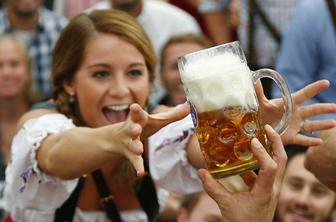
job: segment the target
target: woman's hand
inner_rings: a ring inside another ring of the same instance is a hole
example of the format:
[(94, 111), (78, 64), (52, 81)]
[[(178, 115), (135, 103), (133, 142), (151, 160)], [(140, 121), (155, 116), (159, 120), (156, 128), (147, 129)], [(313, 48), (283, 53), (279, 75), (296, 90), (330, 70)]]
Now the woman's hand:
[(175, 121), (177, 121), (186, 117), (190, 112), (189, 104), (185, 103), (181, 104), (174, 107), (160, 106), (155, 110), (154, 114), (150, 114), (148, 117), (148, 121), (146, 125), (143, 130), (143, 132), (141, 136), (142, 139), (145, 139), (149, 137), (158, 131), (165, 126)]
[(127, 147), (127, 149), (119, 149), (122, 154), (123, 155), (130, 160), (136, 171), (138, 176), (142, 176), (145, 172), (144, 169), (144, 165), (142, 156), (143, 150), (144, 152), (143, 144), (140, 138), (141, 134), (143, 131), (143, 127), (147, 124), (148, 120), (148, 113), (143, 110), (138, 104), (132, 104), (130, 107), (130, 111), (128, 119), (122, 124), (120, 131), (121, 132), (120, 137), (115, 139), (123, 141), (123, 145)]
[[(323, 130), (332, 128), (336, 126), (336, 121), (332, 119), (324, 120), (305, 120), (308, 118), (324, 114), (336, 113), (336, 104), (332, 103), (318, 103), (300, 107), (303, 103), (312, 98), (322, 91), (329, 87), (329, 80), (321, 80), (310, 84), (292, 94), (293, 106), (293, 113), (288, 128), (281, 137), (284, 145), (293, 144), (308, 146), (313, 146), (320, 145), (323, 141), (319, 138), (312, 137), (308, 135), (300, 134), (300, 131), (310, 132)], [(260, 105), (260, 109), (263, 123), (272, 125), (274, 127), (280, 119), (283, 113), (284, 108), (282, 99), (278, 99), (268, 100), (263, 93), (261, 84), (257, 84), (256, 92)]]
[(245, 173), (241, 176), (250, 189), (248, 192), (230, 192), (210, 175), (209, 172), (203, 169), (199, 170), (199, 175), (205, 190), (218, 204), (223, 217), (223, 221), (237, 222), (246, 221), (271, 222), (273, 218), (284, 173), (287, 159), (280, 137), (268, 124), (265, 128), (267, 136), (272, 145), (273, 155), (272, 159), (265, 149), (257, 139), (253, 138), (251, 145), (254, 156), (259, 161), (260, 168), (258, 176), (257, 176), (252, 172)]

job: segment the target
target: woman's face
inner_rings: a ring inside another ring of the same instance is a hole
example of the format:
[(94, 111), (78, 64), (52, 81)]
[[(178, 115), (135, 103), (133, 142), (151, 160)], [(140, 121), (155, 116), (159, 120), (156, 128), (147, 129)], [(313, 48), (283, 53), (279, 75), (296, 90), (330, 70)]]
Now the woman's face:
[(0, 97), (3, 98), (12, 99), (19, 96), (23, 96), (26, 92), (27, 84), (30, 79), (30, 71), (28, 68), (27, 62), (24, 57), (22, 53), (16, 44), (12, 41), (8, 39), (3, 39), (5, 40), (0, 41)]
[(70, 94), (74, 93), (80, 110), (81, 115), (86, 125), (92, 127), (97, 127), (120, 122), (126, 120), (129, 110), (129, 106), (133, 103), (138, 103), (140, 106), (145, 107), (149, 93), (149, 75), (143, 55), (138, 50), (135, 46), (113, 34), (97, 33), (88, 43), (86, 49), (84, 58), (81, 65), (75, 74), (74, 78), (70, 83), (65, 85), (66, 92)]

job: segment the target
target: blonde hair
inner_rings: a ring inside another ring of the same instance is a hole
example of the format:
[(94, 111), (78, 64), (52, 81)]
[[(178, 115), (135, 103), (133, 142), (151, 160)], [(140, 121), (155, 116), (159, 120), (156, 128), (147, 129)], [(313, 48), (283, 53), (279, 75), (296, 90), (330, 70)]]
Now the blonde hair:
[(26, 46), (12, 35), (8, 34), (6, 34), (0, 36), (0, 43), (3, 42), (11, 42), (15, 47), (23, 62), (24, 62), (27, 69), (27, 74), (29, 77), (27, 82), (26, 83), (23, 95), (25, 96), (24, 100), (29, 108), (32, 104), (40, 99), (37, 93), (33, 90), (32, 85), (32, 69), (31, 60)]

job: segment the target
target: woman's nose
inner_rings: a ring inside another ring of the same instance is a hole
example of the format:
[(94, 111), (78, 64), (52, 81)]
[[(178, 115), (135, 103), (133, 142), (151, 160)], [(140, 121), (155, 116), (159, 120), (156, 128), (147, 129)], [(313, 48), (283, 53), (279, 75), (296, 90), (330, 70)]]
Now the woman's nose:
[(129, 93), (129, 88), (128, 84), (126, 80), (122, 78), (116, 78), (114, 82), (113, 80), (109, 86), (109, 94), (112, 96), (118, 97), (122, 97), (128, 95)]

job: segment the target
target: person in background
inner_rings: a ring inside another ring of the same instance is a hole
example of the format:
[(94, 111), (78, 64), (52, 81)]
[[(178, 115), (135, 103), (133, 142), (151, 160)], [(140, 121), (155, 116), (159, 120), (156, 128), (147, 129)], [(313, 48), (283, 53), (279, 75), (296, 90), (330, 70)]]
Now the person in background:
[(194, 17), (200, 26), (201, 29), (203, 34), (209, 38), (210, 38), (209, 33), (206, 26), (204, 21), (204, 17), (200, 13), (198, 10), (199, 5), (200, 1), (198, 0), (163, 0), (180, 8), (187, 12)]
[(203, 35), (191, 34), (185, 34), (181, 35), (175, 36), (168, 40), (166, 44), (163, 47), (160, 58), (160, 71), (161, 79), (166, 90), (166, 96), (158, 103), (162, 105), (173, 106), (186, 102), (186, 98), (180, 76), (177, 63), (178, 58), (183, 55), (204, 49), (208, 48), (212, 46), (211, 42)]
[[(173, 36), (188, 33), (200, 34), (201, 30), (196, 20), (191, 15), (179, 8), (165, 2), (154, 0), (134, 0), (130, 1), (116, 0), (105, 0), (93, 6), (89, 11), (93, 9), (118, 9), (126, 12), (136, 18), (139, 23), (143, 26), (153, 45), (157, 57), (159, 57), (161, 51), (164, 44)], [(158, 102), (164, 96), (165, 90), (160, 80), (160, 76), (156, 73), (154, 85), (151, 90), (150, 103), (154, 107)]]
[[(310, 172), (304, 167), (304, 162), (306, 158), (306, 153), (307, 149), (304, 147), (294, 147), (296, 148), (287, 149), (288, 159), (287, 167), (286, 168), (283, 183), (281, 187), (276, 214), (279, 222), (293, 222), (291, 221), (304, 222), (332, 222), (331, 218), (335, 205), (336, 201), (335, 193), (324, 185)], [(319, 165), (323, 165), (322, 161)]]
[(203, 191), (183, 196), (181, 200), (181, 204), (177, 213), (177, 222), (222, 222), (222, 216), (217, 204), (208, 194)]
[[(331, 84), (329, 88), (306, 102), (306, 104), (336, 102), (336, 82), (335, 78), (336, 74), (336, 23), (333, 22), (332, 14), (327, 3), (335, 4), (330, 6), (336, 8), (336, 2), (333, 0), (329, 1), (309, 0), (305, 0), (295, 10), (288, 26), (288, 28), (284, 35), (276, 67), (288, 84), (291, 90), (296, 90), (310, 82), (322, 79), (328, 79)], [(336, 114), (331, 114), (318, 117), (320, 119), (336, 118)], [(280, 93), (278, 89), (274, 89), (273, 97), (277, 97)]]
[(102, 1), (103, 0), (67, 0), (65, 3), (65, 11), (66, 17), (70, 19), (78, 14), (91, 7), (95, 4)]
[[(239, 6), (239, 24), (237, 28), (238, 39), (241, 43), (247, 57), (247, 61), (251, 70), (256, 70), (262, 68), (274, 68), (278, 53), (279, 48), (281, 41), (281, 35), (287, 27), (288, 22), (295, 7), (302, 0), (253, 0), (245, 1), (235, 0)], [(232, 4), (233, 0), (201, 0), (199, 10), (203, 13), (212, 37), (217, 45), (230, 41), (230, 26), (229, 22), (232, 15), (230, 12), (230, 4)], [(262, 81), (267, 98), (271, 98), (272, 82), (270, 79), (264, 78)], [(305, 85), (309, 84), (307, 81)]]
[[(26, 47), (12, 36), (8, 35), (0, 36), (0, 116), (0, 185), (1, 201), (2, 199), (2, 191), (4, 187), (5, 179), (5, 168), (10, 160), (10, 154), (11, 156), (10, 148), (11, 142), (16, 130), (17, 124), (22, 115), (27, 112), (30, 106), (37, 100), (36, 96), (33, 92), (31, 83), (32, 79), (30, 61)], [(1, 203), (1, 213), (0, 218), (3, 219), (3, 207)]]
[(44, 8), (42, 4), (43, 0), (28, 0), (24, 1), (12, 0), (6, 0), (4, 7), (0, 11), (0, 34), (8, 33), (12, 34), (21, 41), (25, 43), (32, 61), (32, 71), (33, 75), (32, 82), (34, 90), (40, 94), (44, 98), (49, 98), (51, 95), (51, 76), (50, 72), (51, 66), (51, 58), (52, 50), (60, 32), (67, 22), (66, 19), (55, 14), (55, 13)]

